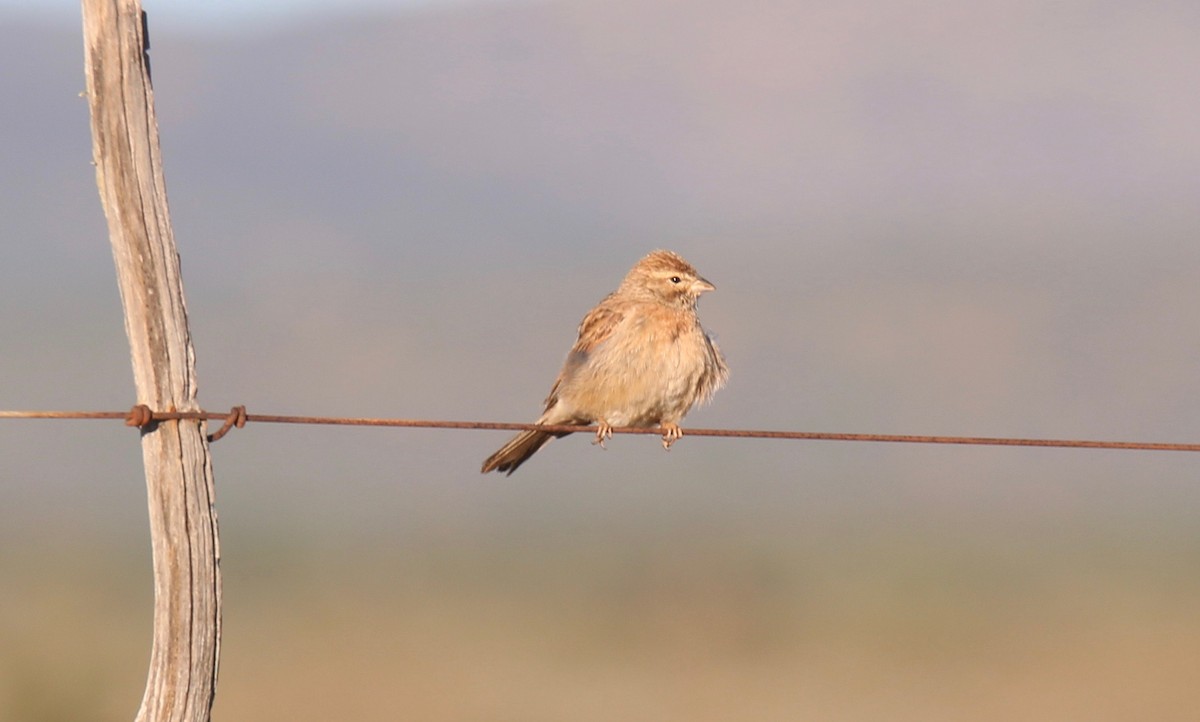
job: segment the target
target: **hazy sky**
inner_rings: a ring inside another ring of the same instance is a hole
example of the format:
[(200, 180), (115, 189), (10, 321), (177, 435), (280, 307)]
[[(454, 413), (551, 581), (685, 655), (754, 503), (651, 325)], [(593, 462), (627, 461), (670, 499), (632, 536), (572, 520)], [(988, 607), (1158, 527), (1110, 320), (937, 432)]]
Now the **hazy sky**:
[[(534, 419), (581, 316), (649, 249), (677, 249), (718, 286), (701, 310), (729, 357), (734, 377), (713, 404), (686, 419), (689, 426), (1184, 441), (1198, 437), (1200, 289), (1200, 157), (1197, 18), (1169, 3), (1115, 7), (1006, 0), (967, 5), (941, 0), (830, 3), (762, 0), (497, 1), (483, 13), (458, 0), (452, 12), (416, 12), (364, 23), (330, 14), (317, 31), (272, 25), (269, 2), (203, 4), (146, 0), (153, 27), (206, 28), (205, 18), (260, 8), (235, 39), (162, 32), (154, 42), (155, 96), (205, 407), (245, 403), (252, 412), (500, 420)], [(479, 477), (479, 463), (504, 441), (503, 434), (357, 433), (255, 427), (221, 444), (219, 478), (228, 529), (305, 517), (327, 526), (417, 529), (490, 519), (633, 518), (642, 514), (742, 515), (802, 527), (864, 510), (1012, 509), (1014, 515), (1070, 516), (1086, 505), (1152, 509), (1151, 518), (1198, 507), (1194, 459), (1177, 456), (686, 441), (667, 455), (650, 439), (618, 439), (600, 454), (582, 438), (556, 442), (507, 485)], [(129, 360), (90, 159), (76, 0), (55, 0), (56, 22), (1, 27), (0, 77), (0, 225), (0, 246), (0, 408), (124, 408), (130, 404)], [(124, 428), (73, 426), (71, 455), (43, 427), (22, 423), (0, 433), (0, 505), (28, 520), (61, 519), (61, 498), (98, 524), (137, 529), (144, 521), (140, 461)], [(355, 2), (288, 3), (288, 7), (345, 9)], [(124, 497), (93, 481), (97, 475), (123, 481)]]
[[(144, 0), (141, 6), (159, 22), (170, 25), (195, 24), (214, 26), (234, 19), (259, 25), (282, 22), (323, 13), (346, 13), (364, 10), (395, 9), (432, 5), (458, 4), (489, 0), (210, 0), (206, 2), (191, 0)], [(79, 14), (79, 0), (0, 0), (0, 10), (12, 9), (33, 14), (58, 16)]]

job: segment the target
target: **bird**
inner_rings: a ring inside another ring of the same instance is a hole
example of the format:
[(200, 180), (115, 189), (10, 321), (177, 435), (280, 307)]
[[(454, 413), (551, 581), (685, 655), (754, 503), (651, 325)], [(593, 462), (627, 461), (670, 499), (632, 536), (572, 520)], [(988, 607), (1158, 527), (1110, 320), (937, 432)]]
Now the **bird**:
[[(711, 335), (701, 326), (696, 309), (699, 296), (716, 288), (679, 255), (669, 250), (655, 250), (635, 264), (616, 289), (585, 315), (578, 328), (578, 338), (568, 353), (536, 423), (542, 425), (598, 426), (594, 443), (603, 447), (615, 427), (662, 428), (662, 445), (668, 450), (684, 434), (678, 424), (695, 404), (708, 402), (729, 378), (727, 362)], [(511, 474), (549, 441), (573, 432), (526, 430), (519, 433), (482, 463), (482, 473), (497, 471)]]

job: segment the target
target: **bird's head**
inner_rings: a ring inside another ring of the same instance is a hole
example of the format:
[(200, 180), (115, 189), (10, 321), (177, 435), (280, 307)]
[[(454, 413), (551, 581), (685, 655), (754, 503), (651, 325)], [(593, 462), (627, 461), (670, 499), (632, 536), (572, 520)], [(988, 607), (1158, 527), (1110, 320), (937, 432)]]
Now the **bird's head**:
[(716, 289), (709, 281), (699, 275), (695, 268), (678, 255), (670, 251), (658, 250), (647, 255), (634, 266), (621, 284), (621, 292), (642, 297), (649, 296), (655, 300), (671, 305), (694, 306), (700, 294)]

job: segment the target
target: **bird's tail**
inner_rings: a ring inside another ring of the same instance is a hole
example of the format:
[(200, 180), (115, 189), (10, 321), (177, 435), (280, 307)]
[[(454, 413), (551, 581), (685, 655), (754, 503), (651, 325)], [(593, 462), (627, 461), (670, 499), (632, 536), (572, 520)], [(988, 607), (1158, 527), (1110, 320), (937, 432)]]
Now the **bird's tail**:
[(555, 438), (565, 436), (568, 432), (554, 433), (532, 430), (527, 430), (518, 434), (486, 460), (482, 467), (482, 473), (487, 473), (494, 470), (504, 472), (510, 475), (544, 445)]

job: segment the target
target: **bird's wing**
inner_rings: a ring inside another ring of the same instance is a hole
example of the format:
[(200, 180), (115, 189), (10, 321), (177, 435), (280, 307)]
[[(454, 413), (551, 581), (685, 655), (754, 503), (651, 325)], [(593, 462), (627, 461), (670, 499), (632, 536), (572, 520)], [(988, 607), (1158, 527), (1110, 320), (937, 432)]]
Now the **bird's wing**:
[(625, 312), (607, 301), (613, 297), (609, 296), (585, 316), (579, 325), (578, 338), (572, 349), (572, 353), (589, 353), (597, 346), (611, 336), (614, 330), (624, 318)]
[(707, 360), (704, 371), (697, 380), (696, 391), (696, 402), (705, 403), (709, 401), (718, 389), (724, 385), (729, 375), (729, 369), (722, 353), (711, 335), (702, 331), (706, 346)]
[(586, 362), (591, 353), (610, 336), (624, 318), (625, 313), (611, 302), (615, 294), (611, 294), (585, 316), (578, 327), (578, 337), (570, 352), (545, 402), (545, 407), (548, 412), (557, 402), (559, 389), (566, 379), (573, 375), (574, 371)]

